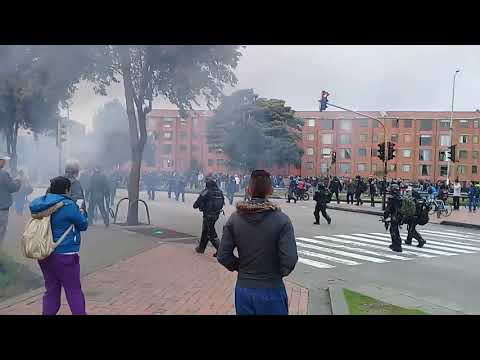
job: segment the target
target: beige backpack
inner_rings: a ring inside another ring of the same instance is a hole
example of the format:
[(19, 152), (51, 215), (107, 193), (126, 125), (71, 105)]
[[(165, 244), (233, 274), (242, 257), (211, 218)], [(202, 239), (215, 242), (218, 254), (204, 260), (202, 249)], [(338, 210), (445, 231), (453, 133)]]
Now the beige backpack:
[(59, 202), (45, 211), (39, 213), (33, 214), (26, 226), (22, 236), (21, 245), (22, 252), (25, 257), (37, 260), (42, 260), (48, 257), (65, 238), (73, 228), (73, 225), (70, 226), (56, 243), (53, 240), (53, 236), (51, 228), (51, 215), (63, 206), (63, 202)]

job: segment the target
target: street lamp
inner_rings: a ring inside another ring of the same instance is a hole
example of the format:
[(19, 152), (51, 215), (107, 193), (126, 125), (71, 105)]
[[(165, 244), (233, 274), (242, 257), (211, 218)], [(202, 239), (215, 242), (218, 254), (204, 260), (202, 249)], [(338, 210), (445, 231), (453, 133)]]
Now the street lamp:
[[(455, 83), (457, 74), (461, 71), (457, 69), (454, 74), (453, 80), (452, 93), (452, 101), (451, 105), (450, 124), (449, 129), (450, 143), (452, 146), (453, 142), (453, 138), (452, 140), (453, 132), (453, 111), (454, 107), (455, 87)], [(446, 182), (447, 186), (449, 185), (450, 173), (450, 161), (451, 160), (447, 159), (447, 178)]]

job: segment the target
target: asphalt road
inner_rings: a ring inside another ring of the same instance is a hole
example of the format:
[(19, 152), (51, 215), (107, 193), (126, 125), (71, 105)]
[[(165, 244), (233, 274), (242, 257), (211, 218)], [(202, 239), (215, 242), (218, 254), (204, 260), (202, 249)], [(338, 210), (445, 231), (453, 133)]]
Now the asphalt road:
[[(426, 239), (428, 244), (420, 251), (414, 246), (404, 246), (405, 252), (400, 254), (390, 251), (388, 234), (377, 216), (330, 210), (332, 222), (329, 226), (322, 217), (319, 225), (313, 225), (313, 201), (287, 204), (283, 199), (274, 200), (291, 219), (294, 224), (299, 254), (302, 259), (290, 276), (295, 282), (312, 289), (321, 289), (330, 285), (347, 287), (402, 306), (417, 307), (433, 314), (453, 314), (457, 313), (480, 314), (480, 287), (477, 282), (480, 277), (480, 232), (475, 230), (429, 224), (419, 229)], [(153, 224), (193, 235), (199, 236), (201, 231), (201, 214), (191, 207), (197, 195), (186, 193), (186, 203), (167, 198), (166, 192), (157, 193), (156, 201), (148, 201)], [(230, 214), (236, 209), (228, 204), (225, 208), (226, 217), (221, 217), (216, 227), (218, 233)], [(146, 201), (146, 193), (141, 195)], [(327, 238), (316, 238), (321, 235)], [(406, 232), (406, 226), (401, 231)]]
[[(328, 286), (340, 286), (363, 292), (376, 298), (402, 306), (417, 307), (433, 314), (453, 314), (457, 313), (480, 314), (480, 287), (477, 282), (480, 277), (480, 231), (430, 224), (420, 228), (428, 243), (421, 251), (414, 247), (404, 246), (405, 252), (398, 254), (390, 251), (388, 237), (382, 224), (377, 216), (340, 211), (328, 210), (333, 222), (328, 226), (322, 217), (320, 225), (313, 225), (313, 201), (287, 204), (284, 199), (272, 200), (278, 203), (294, 224), (300, 260), (289, 279), (313, 290), (322, 289)], [(106, 237), (99, 230), (103, 225), (99, 224), (90, 228), (83, 238), (82, 251), (82, 273), (85, 274), (157, 245), (148, 238), (139, 234), (125, 236), (121, 229), (111, 229)], [(153, 224), (180, 232), (199, 236), (201, 232), (202, 214), (191, 207), (197, 195), (187, 193), (185, 204), (168, 198), (165, 192), (157, 193), (156, 201), (148, 201), (145, 191), (140, 196), (148, 202)], [(27, 217), (18, 217), (12, 214), (5, 245), (7, 252), (29, 265), (35, 272), (39, 267), (33, 262), (20, 256), (19, 237)], [(220, 236), (222, 227), (229, 215), (235, 210), (234, 206), (225, 205), (225, 217), (221, 216), (216, 227)], [(119, 221), (125, 221), (125, 201), (119, 211)], [(139, 216), (145, 221), (147, 216), (141, 207)], [(119, 191), (117, 200), (124, 195), (124, 191)]]

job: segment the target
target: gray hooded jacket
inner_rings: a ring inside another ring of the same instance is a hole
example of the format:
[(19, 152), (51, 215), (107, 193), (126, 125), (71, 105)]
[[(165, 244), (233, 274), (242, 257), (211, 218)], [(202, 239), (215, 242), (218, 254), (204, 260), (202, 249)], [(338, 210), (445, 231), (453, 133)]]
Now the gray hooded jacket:
[[(248, 288), (275, 288), (283, 286), (282, 278), (290, 274), (293, 270), (298, 260), (297, 250), (293, 226), (288, 216), (282, 212), (276, 205), (264, 199), (254, 198), (250, 200), (236, 203), (237, 211), (231, 215), (223, 229), (223, 233), (216, 259), (230, 271), (238, 271), (237, 286)], [(236, 247), (240, 257), (235, 256), (233, 252)]]

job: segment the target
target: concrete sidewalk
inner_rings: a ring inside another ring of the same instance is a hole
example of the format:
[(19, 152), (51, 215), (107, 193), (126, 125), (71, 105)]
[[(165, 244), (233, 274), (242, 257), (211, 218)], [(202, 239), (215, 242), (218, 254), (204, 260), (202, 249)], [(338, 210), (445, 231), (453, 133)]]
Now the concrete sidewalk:
[[(213, 249), (209, 247), (204, 255), (194, 253), (195, 239), (190, 243), (185, 243), (185, 239), (178, 240), (172, 239), (152, 239), (159, 245), (83, 276), (82, 283), (87, 303), (87, 313), (92, 315), (111, 314), (140, 314), (149, 315), (172, 314), (206, 314), (234, 314), (234, 290), (236, 274), (226, 270), (212, 257)], [(43, 289), (38, 289), (26, 294), (0, 303), (0, 314), (41, 314)], [(308, 314), (309, 290), (286, 280), (286, 285), (289, 298), (289, 310), (291, 315), (304, 315)], [(121, 230), (122, 237), (135, 241), (138, 236), (144, 236), (114, 227), (113, 235), (118, 237)], [(59, 314), (71, 314), (62, 292), (62, 305)], [(102, 233), (109, 238), (111, 230), (99, 228), (97, 232), (101, 242)]]

